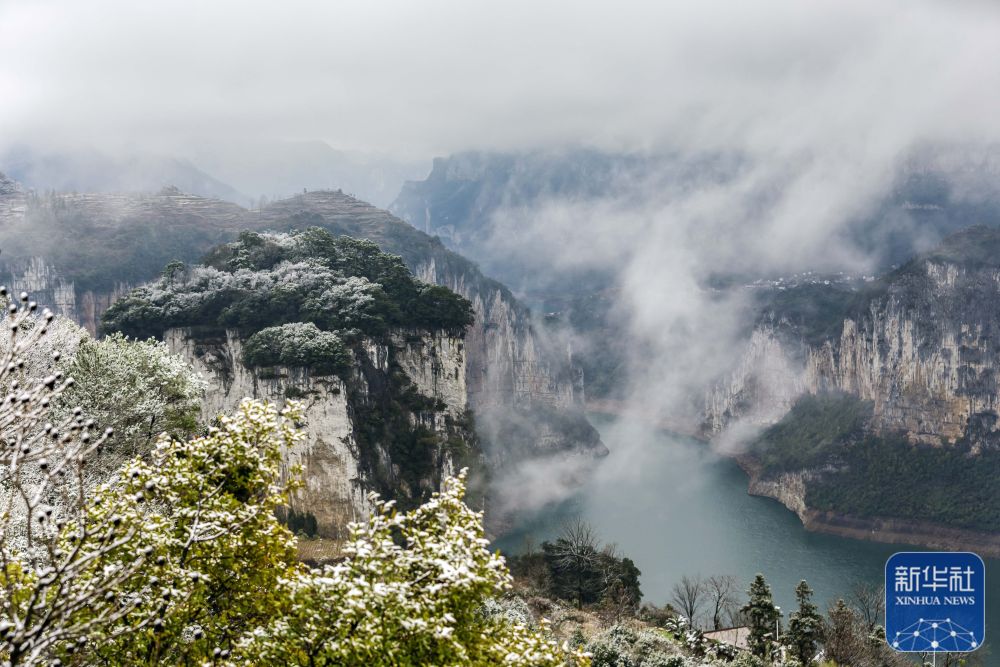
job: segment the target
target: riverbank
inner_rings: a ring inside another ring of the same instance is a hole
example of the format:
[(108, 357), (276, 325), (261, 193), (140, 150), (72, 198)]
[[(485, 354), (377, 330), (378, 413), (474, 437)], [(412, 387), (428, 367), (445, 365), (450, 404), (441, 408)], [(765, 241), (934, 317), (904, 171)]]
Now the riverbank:
[[(889, 544), (914, 546), (947, 551), (971, 551), (988, 558), (1000, 558), (1000, 535), (967, 529), (955, 528), (940, 524), (883, 517), (860, 517), (809, 508), (805, 503), (807, 477), (801, 473), (787, 473), (776, 479), (764, 479), (752, 458), (742, 455), (731, 456), (748, 477), (748, 491), (750, 495), (776, 500), (797, 515), (805, 530), (840, 537)], [(704, 443), (710, 442), (695, 425), (653, 413), (645, 413), (622, 401), (611, 399), (589, 399), (586, 405), (586, 412), (616, 418), (626, 418), (639, 421), (651, 428), (682, 436)]]
[(926, 522), (883, 517), (858, 517), (809, 508), (806, 503), (807, 474), (800, 472), (782, 474), (776, 478), (763, 478), (758, 464), (750, 457), (743, 455), (733, 457), (749, 479), (748, 492), (752, 495), (774, 499), (795, 513), (807, 530), (841, 537), (951, 551), (972, 551), (984, 557), (1000, 558), (1000, 535)]

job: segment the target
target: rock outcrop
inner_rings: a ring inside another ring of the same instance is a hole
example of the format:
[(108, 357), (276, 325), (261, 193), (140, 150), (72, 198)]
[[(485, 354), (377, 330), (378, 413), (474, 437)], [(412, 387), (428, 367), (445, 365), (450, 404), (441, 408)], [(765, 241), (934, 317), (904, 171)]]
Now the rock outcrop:
[(410, 426), (427, 428), (436, 435), (439, 443), (460, 441), (466, 448), (476, 442), (466, 423), (465, 358), (463, 339), (440, 332), (397, 331), (384, 344), (369, 340), (354, 348), (354, 362), (346, 378), (330, 375), (316, 376), (304, 368), (275, 367), (264, 369), (246, 367), (243, 361), (243, 343), (235, 330), (212, 336), (189, 329), (171, 329), (163, 336), (173, 351), (188, 360), (210, 384), (203, 400), (203, 412), (206, 416), (230, 413), (245, 396), (282, 404), (289, 398), (302, 401), (304, 440), (292, 451), (286, 453), (287, 471), (300, 467), (304, 484), (293, 496), (290, 511), (314, 518), (317, 535), (341, 540), (348, 522), (365, 518), (370, 510), (369, 491), (389, 492), (404, 503), (437, 489), (441, 478), (455, 472), (457, 452), (442, 445), (433, 452), (430, 469), (415, 480), (404, 472), (384, 444), (365, 440), (359, 421), (363, 415), (393, 399), (394, 373), (403, 372), (427, 401), (424, 409), (410, 411), (404, 416)]
[(873, 287), (844, 296), (844, 315), (838, 335), (822, 341), (803, 336), (799, 326), (777, 316), (753, 332), (739, 366), (706, 395), (705, 428), (717, 433), (736, 418), (745, 418), (765, 426), (781, 418), (799, 395), (833, 390), (851, 394), (874, 404), (872, 427), (875, 432), (905, 432), (913, 443), (948, 445), (967, 438), (975, 448), (1000, 446), (998, 415), (1000, 396), (1000, 259), (988, 262), (968, 261), (959, 250), (973, 244), (985, 248), (1000, 241), (1000, 231), (983, 228), (974, 228), (950, 238), (939, 250), (908, 264)]

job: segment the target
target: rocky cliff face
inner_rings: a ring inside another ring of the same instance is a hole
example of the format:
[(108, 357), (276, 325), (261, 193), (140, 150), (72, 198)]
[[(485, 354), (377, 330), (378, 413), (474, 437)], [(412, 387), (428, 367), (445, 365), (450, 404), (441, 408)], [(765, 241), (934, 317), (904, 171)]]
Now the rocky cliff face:
[[(1000, 230), (978, 227), (951, 236), (941, 246), (869, 285), (822, 295), (821, 308), (802, 309), (793, 296), (783, 295), (765, 309), (738, 365), (706, 394), (703, 428), (709, 434), (742, 434), (747, 424), (764, 430), (738, 458), (751, 477), (750, 492), (775, 498), (797, 513), (807, 528), (883, 541), (921, 544), (941, 548), (977, 548), (988, 554), (1000, 554), (1000, 537), (994, 520), (1000, 489), (995, 471), (1000, 455), (1000, 252)], [(864, 406), (859, 422), (841, 406)]]
[(0, 225), (6, 224), (10, 221), (18, 219), (24, 215), (26, 204), (26, 197), (23, 189), (19, 183), (0, 172)]
[[(444, 285), (469, 299), (476, 313), (476, 320), (467, 332), (466, 341), (469, 352), (469, 364), (466, 371), (470, 405), (485, 428), (487, 452), (496, 463), (502, 464), (521, 455), (535, 456), (574, 452), (602, 456), (606, 451), (581, 411), (585, 399), (583, 373), (573, 364), (571, 348), (559, 349), (533, 326), (530, 312), (518, 303), (498, 284), (469, 285), (462, 274), (431, 260), (415, 267), (415, 275), (426, 281)], [(515, 454), (516, 443), (488, 426), (509, 418), (530, 421), (533, 425), (530, 446)]]
[(948, 445), (967, 438), (975, 449), (1000, 446), (997, 429), (1000, 373), (1000, 268), (993, 263), (969, 262), (951, 251), (957, 246), (996, 240), (997, 231), (980, 229), (953, 237), (940, 251), (919, 259), (892, 273), (868, 293), (853, 294), (838, 334), (826, 340), (804, 339), (795, 326), (780, 319), (754, 330), (740, 365), (706, 396), (705, 427), (716, 433), (735, 418), (744, 418), (761, 425), (773, 423), (786, 413), (798, 395), (833, 390), (852, 394), (873, 403), (872, 429), (877, 432), (905, 432), (913, 443)]
[(660, 160), (641, 155), (609, 154), (587, 148), (517, 153), (465, 152), (434, 160), (432, 171), (425, 180), (406, 182), (389, 210), (423, 232), (439, 237), (447, 247), (478, 262), (486, 273), (513, 287), (519, 293), (579, 292), (603, 289), (611, 282), (605, 272), (591, 267), (585, 270), (571, 270), (553, 266), (552, 255), (564, 250), (559, 242), (532, 231), (541, 212), (551, 202), (584, 202), (636, 192), (640, 185), (669, 174), (669, 181), (681, 176)]
[[(497, 466), (511, 460), (564, 453), (600, 456), (608, 452), (583, 413), (584, 379), (572, 359), (572, 350), (551, 344), (533, 322), (530, 310), (523, 306), (504, 285), (483, 275), (473, 263), (444, 247), (438, 239), (430, 237), (384, 211), (339, 192), (310, 192), (273, 203), (261, 212), (262, 224), (274, 228), (290, 224), (318, 224), (333, 232), (374, 241), (385, 251), (399, 254), (418, 278), (444, 286), (472, 301), (476, 320), (465, 336), (468, 351), (467, 380), (470, 408), (474, 409), (488, 455)], [(530, 429), (520, 431), (516, 442), (488, 426), (500, 419), (511, 418), (531, 425)]]
[(231, 412), (245, 396), (281, 403), (292, 397), (303, 402), (305, 440), (286, 455), (288, 470), (300, 465), (305, 485), (294, 494), (290, 511), (315, 518), (317, 535), (338, 539), (345, 536), (346, 523), (366, 517), (371, 508), (366, 494), (375, 490), (405, 502), (437, 489), (442, 476), (455, 473), (456, 459), (463, 453), (442, 444), (432, 452), (428, 467), (416, 478), (402, 470), (385, 443), (366, 440), (360, 420), (371, 416), (378, 407), (394, 399), (395, 373), (403, 372), (421, 396), (432, 400), (402, 416), (411, 427), (422, 427), (435, 434), (439, 444), (460, 441), (467, 446), (476, 441), (466, 423), (465, 348), (462, 338), (441, 333), (395, 331), (384, 344), (369, 340), (355, 348), (353, 365), (347, 378), (314, 375), (304, 368), (277, 367), (265, 369), (248, 368), (243, 362), (243, 344), (236, 332), (230, 331), (211, 336), (188, 329), (171, 329), (164, 336), (172, 351), (185, 357), (210, 384), (203, 401), (203, 413), (208, 416)]
[(128, 282), (119, 282), (106, 289), (78, 289), (74, 281), (66, 279), (58, 270), (43, 257), (35, 256), (3, 263), (2, 281), (16, 293), (24, 290), (40, 303), (45, 304), (57, 314), (72, 319), (95, 335), (99, 328), (101, 315), (119, 298), (129, 293), (136, 286)]

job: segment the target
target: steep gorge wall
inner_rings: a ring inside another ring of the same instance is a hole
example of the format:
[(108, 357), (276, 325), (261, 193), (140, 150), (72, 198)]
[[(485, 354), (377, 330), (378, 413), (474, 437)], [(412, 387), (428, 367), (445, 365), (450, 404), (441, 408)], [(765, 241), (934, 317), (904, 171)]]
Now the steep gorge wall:
[(78, 289), (74, 282), (63, 277), (57, 269), (46, 261), (45, 257), (32, 257), (6, 262), (0, 272), (0, 280), (15, 293), (26, 292), (37, 302), (44, 304), (58, 314), (74, 320), (95, 336), (99, 328), (101, 315), (118, 299), (128, 294), (136, 285), (126, 282), (118, 283), (109, 290)]
[(485, 453), (495, 469), (514, 468), (537, 459), (555, 458), (564, 462), (566, 471), (589, 466), (589, 461), (609, 453), (584, 413), (584, 377), (581, 369), (573, 363), (571, 347), (562, 348), (535, 327), (530, 311), (521, 305), (498, 283), (486, 281), (470, 284), (464, 274), (431, 260), (414, 267), (414, 273), (423, 280), (446, 286), (470, 300), (475, 312), (475, 320), (466, 335), (469, 357), (467, 380), (470, 407), (474, 410)]
[[(797, 514), (808, 529), (850, 537), (947, 549), (975, 549), (985, 555), (1000, 556), (1000, 536), (993, 527), (998, 479), (994, 473), (1000, 444), (1000, 269), (996, 261), (1000, 231), (972, 228), (946, 241), (941, 247), (885, 276), (877, 284), (816, 301), (827, 305), (811, 309), (765, 310), (736, 367), (706, 393), (703, 429), (725, 443), (748, 443), (736, 457), (750, 478), (750, 493), (775, 498)], [(839, 407), (852, 400), (841, 394), (865, 400), (860, 422)], [(800, 396), (831, 394), (822, 400), (795, 405)], [(756, 432), (780, 421), (781, 425), (758, 438)], [(906, 484), (926, 491), (915, 497)], [(902, 433), (912, 446), (901, 445), (898, 435)], [(798, 317), (804, 311), (817, 320)]]
[(880, 432), (906, 432), (912, 442), (943, 446), (969, 436), (974, 447), (997, 446), (997, 425), (1000, 340), (1000, 271), (927, 260), (919, 265), (920, 273), (907, 278), (908, 284), (872, 301), (862, 316), (845, 319), (839, 337), (813, 346), (778, 328), (769, 326), (754, 330), (741, 363), (728, 378), (707, 393), (705, 423), (708, 432), (718, 432), (734, 419), (746, 417), (763, 426), (779, 420), (800, 394), (834, 390), (853, 394), (874, 404), (873, 428)]
[(210, 384), (202, 402), (205, 417), (231, 412), (245, 396), (283, 404), (289, 396), (302, 401), (305, 439), (286, 455), (286, 470), (301, 465), (304, 485), (293, 497), (292, 510), (315, 516), (319, 536), (342, 538), (348, 522), (364, 518), (371, 509), (367, 496), (371, 490), (384, 491), (374, 477), (372, 463), (380, 461), (389, 475), (396, 474), (401, 494), (413, 496), (436, 490), (441, 477), (456, 472), (452, 453), (443, 447), (433, 453), (432, 473), (420, 482), (421, 488), (405, 488), (397, 467), (384, 443), (371, 443), (359, 436), (358, 415), (364, 404), (391, 400), (389, 375), (401, 367), (422, 395), (439, 402), (434, 408), (408, 413), (410, 424), (426, 426), (443, 441), (458, 436), (471, 444), (475, 438), (462, 426), (466, 408), (464, 343), (461, 338), (439, 333), (395, 332), (388, 342), (364, 341), (355, 351), (355, 362), (346, 380), (336, 376), (313, 376), (307, 369), (282, 367), (255, 369), (244, 366), (242, 341), (234, 330), (213, 336), (187, 329), (170, 329), (164, 336), (171, 350), (187, 359)]

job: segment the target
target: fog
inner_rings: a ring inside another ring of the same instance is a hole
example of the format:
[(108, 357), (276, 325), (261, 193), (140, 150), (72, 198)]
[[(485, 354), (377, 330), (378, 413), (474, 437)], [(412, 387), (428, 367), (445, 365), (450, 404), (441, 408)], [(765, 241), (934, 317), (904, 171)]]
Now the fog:
[(80, 143), (169, 152), (193, 150), (207, 140), (321, 140), (340, 150), (374, 151), (423, 159), (474, 147), (511, 149), (583, 143), (614, 150), (671, 146), (752, 150), (782, 159), (815, 159), (807, 151), (821, 143), (840, 161), (875, 161), (905, 142), (928, 138), (995, 139), (1000, 16), (990, 2), (898, 0), (876, 3), (847, 0), (734, 2), (691, 0), (670, 3), (526, 2), (481, 3), (427, 2), (219, 2), (8, 0), (0, 4), (0, 119), (5, 141)]

